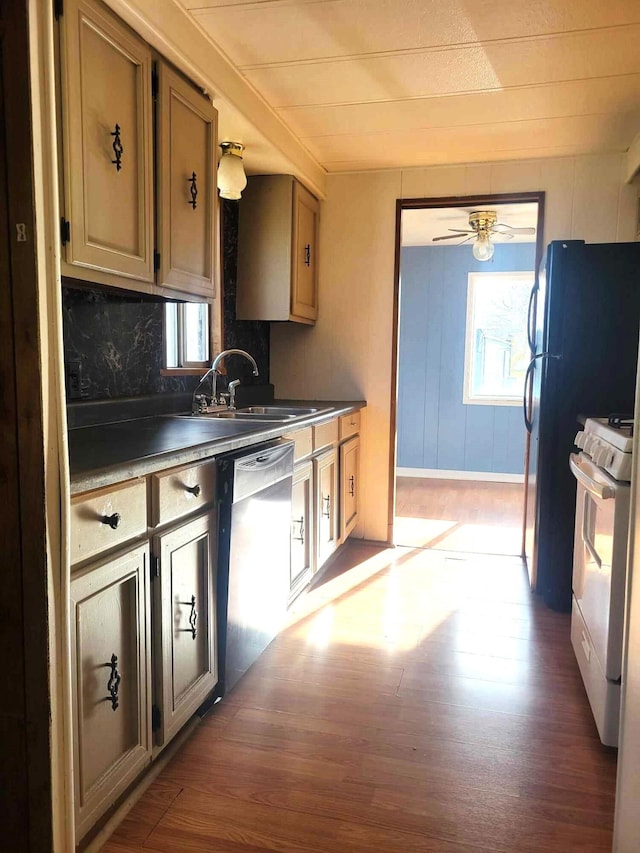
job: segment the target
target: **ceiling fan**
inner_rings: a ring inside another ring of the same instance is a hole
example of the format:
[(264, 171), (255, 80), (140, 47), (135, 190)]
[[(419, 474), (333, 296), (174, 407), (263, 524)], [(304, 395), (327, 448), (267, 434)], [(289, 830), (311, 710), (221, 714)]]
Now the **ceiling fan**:
[(456, 245), (461, 245), (476, 237), (472, 250), (475, 258), (480, 261), (490, 260), (494, 253), (494, 245), (491, 238), (500, 237), (506, 239), (513, 239), (514, 235), (530, 235), (535, 234), (535, 227), (514, 227), (498, 222), (496, 210), (472, 211), (469, 216), (469, 223), (470, 229), (462, 229), (448, 228), (454, 233), (433, 238), (432, 242), (455, 239), (460, 239), (461, 235), (469, 234)]

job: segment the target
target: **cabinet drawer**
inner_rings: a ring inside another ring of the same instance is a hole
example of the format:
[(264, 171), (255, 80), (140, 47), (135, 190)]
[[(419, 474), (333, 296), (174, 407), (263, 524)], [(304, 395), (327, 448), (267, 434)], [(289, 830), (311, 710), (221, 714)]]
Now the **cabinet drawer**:
[(341, 416), (339, 420), (339, 435), (340, 441), (359, 433), (360, 429), (360, 411), (357, 411)]
[(143, 478), (73, 497), (71, 501), (71, 565), (76, 564), (146, 533), (147, 526), (146, 482)]
[(298, 462), (299, 460), (311, 455), (313, 448), (313, 440), (312, 427), (307, 427), (288, 434), (284, 434), (283, 438), (294, 442), (294, 462)]
[(313, 431), (313, 448), (314, 452), (333, 445), (338, 441), (338, 419), (335, 418), (327, 422), (312, 427)]
[(210, 503), (215, 499), (216, 469), (215, 461), (176, 468), (152, 475), (152, 501), (151, 526), (156, 527), (184, 516)]

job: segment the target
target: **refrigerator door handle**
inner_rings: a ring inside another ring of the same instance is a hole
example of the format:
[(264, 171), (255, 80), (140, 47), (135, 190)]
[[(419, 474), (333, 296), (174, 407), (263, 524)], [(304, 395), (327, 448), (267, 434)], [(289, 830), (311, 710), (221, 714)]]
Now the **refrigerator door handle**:
[(562, 354), (555, 354), (544, 352), (533, 355), (530, 361), (525, 374), (523, 397), (523, 410), (525, 427), (528, 433), (531, 433), (533, 428), (532, 416), (529, 416), (528, 402), (529, 402), (528, 386), (533, 380), (533, 374), (536, 360), (545, 358), (549, 358), (558, 360), (562, 358)]
[(524, 381), (523, 404), (523, 412), (525, 428), (529, 434), (532, 432), (533, 425), (529, 414), (529, 410), (528, 406), (529, 402), (529, 386), (532, 380), (533, 374), (533, 369), (535, 365), (535, 357), (532, 357), (527, 368)]
[(538, 292), (538, 285), (536, 282), (531, 289), (529, 300), (527, 315), (527, 336), (529, 348), (532, 354), (535, 352), (534, 328), (532, 329), (534, 300)]

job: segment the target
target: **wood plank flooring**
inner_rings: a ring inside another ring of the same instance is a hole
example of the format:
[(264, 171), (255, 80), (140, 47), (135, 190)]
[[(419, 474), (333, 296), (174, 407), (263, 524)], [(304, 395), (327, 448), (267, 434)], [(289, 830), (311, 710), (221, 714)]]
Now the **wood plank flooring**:
[(520, 559), (502, 556), (475, 556), (408, 548), (384, 549), (350, 543), (323, 582), (295, 604), (290, 623), (231, 693), (212, 710), (102, 849), (107, 853), (194, 853), (205, 850), (220, 853), (423, 853), (480, 853), (484, 851), (582, 853), (611, 850), (616, 754), (600, 744), (569, 641), (569, 617), (547, 610), (530, 594)]
[(486, 553), (519, 555), (521, 551), (524, 488), (522, 484), (447, 480), (424, 478), (396, 477), (396, 514), (394, 536), (396, 545), (433, 548), (459, 552)]

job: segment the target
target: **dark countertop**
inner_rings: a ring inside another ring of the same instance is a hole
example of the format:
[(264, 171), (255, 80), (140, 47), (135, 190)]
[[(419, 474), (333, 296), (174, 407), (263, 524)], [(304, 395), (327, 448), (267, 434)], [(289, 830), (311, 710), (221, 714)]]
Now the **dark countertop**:
[(325, 409), (321, 413), (275, 422), (193, 418), (176, 415), (160, 415), (69, 429), (69, 450), (71, 493), (76, 494), (178, 465), (187, 464), (281, 436), (301, 427), (321, 422), (364, 407), (364, 401), (288, 401), (276, 400), (275, 405), (292, 405)]

